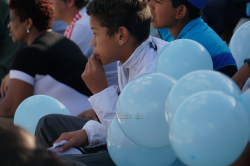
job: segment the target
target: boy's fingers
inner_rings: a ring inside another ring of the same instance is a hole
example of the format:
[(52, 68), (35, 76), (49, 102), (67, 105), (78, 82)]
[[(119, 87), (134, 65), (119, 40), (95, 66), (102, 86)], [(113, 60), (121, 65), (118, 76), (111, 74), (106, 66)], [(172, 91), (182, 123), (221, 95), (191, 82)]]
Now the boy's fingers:
[(3, 85), (4, 87), (3, 82), (2, 80), (1, 87), (0, 91), (1, 89), (1, 95), (3, 99), (4, 96), (3, 91), (4, 93), (3, 89)]
[(61, 140), (66, 140), (65, 136), (67, 135), (64, 133), (62, 134), (61, 134), (59, 138), (53, 143), (57, 143), (63, 141)]
[(3, 86), (5, 87), (4, 90), (4, 96), (7, 94), (8, 86)]
[(70, 140), (69, 139), (68, 143), (67, 143), (61, 147), (59, 148), (59, 152), (65, 152), (66, 151), (73, 146), (74, 146), (75, 142), (76, 141)]

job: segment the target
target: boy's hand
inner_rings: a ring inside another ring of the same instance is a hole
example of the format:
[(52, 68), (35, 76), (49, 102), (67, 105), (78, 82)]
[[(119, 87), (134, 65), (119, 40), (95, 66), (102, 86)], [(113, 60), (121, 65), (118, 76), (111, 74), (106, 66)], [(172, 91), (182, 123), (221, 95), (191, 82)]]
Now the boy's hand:
[(96, 115), (94, 110), (93, 109), (89, 109), (89, 110), (84, 111), (78, 115), (76, 116), (80, 117), (87, 118), (89, 119), (98, 121), (98, 119)]
[(103, 66), (100, 61), (97, 57), (96, 55), (92, 54), (91, 58), (89, 59), (87, 64), (86, 65), (85, 70), (82, 75), (82, 78), (85, 83), (87, 86), (92, 92), (94, 94), (98, 93), (107, 88), (108, 86), (106, 75)]
[(69, 132), (61, 134), (61, 136), (54, 142), (57, 143), (63, 141), (61, 140), (65, 140), (69, 143), (67, 143), (61, 147), (59, 148), (59, 152), (63, 152), (68, 150), (68, 149), (72, 147), (83, 146), (87, 146), (89, 144), (88, 141), (88, 137), (86, 132), (83, 128), (82, 130), (72, 131), (74, 132)]

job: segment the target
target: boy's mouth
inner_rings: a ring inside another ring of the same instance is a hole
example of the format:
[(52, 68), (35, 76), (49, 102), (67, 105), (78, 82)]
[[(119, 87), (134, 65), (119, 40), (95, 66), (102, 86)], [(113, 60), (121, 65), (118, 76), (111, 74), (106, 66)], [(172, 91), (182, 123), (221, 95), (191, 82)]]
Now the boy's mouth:
[(154, 21), (155, 17), (153, 16), (151, 16), (151, 22)]

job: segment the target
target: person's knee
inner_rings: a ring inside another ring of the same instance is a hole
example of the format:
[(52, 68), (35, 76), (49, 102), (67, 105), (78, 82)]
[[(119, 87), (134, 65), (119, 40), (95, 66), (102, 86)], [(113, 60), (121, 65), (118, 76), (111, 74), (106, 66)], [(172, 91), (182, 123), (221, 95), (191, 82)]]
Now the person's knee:
[(41, 120), (38, 121), (37, 128), (40, 128), (45, 125), (48, 126), (53, 126), (53, 124), (57, 118), (56, 114), (49, 114), (51, 115), (46, 115), (39, 119)]

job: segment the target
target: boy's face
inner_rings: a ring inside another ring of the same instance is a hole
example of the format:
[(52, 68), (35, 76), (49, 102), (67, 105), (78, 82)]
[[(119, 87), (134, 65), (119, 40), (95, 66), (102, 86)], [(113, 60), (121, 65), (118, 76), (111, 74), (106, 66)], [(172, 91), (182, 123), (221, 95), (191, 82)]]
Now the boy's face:
[(113, 62), (118, 61), (122, 58), (118, 57), (121, 55), (119, 47), (119, 42), (117, 39), (117, 34), (116, 34), (112, 37), (111, 37), (107, 35), (107, 30), (109, 30), (105, 27), (100, 26), (98, 21), (95, 17), (91, 16), (90, 17), (90, 26), (94, 34), (94, 35), (90, 43), (94, 48), (94, 54), (96, 55), (103, 65), (106, 65)]
[(151, 13), (152, 16), (151, 21), (151, 26), (154, 28), (159, 29), (168, 27), (168, 28), (174, 25), (176, 20), (175, 17), (177, 10), (172, 5), (172, 1), (170, 0), (152, 0), (148, 3)]

